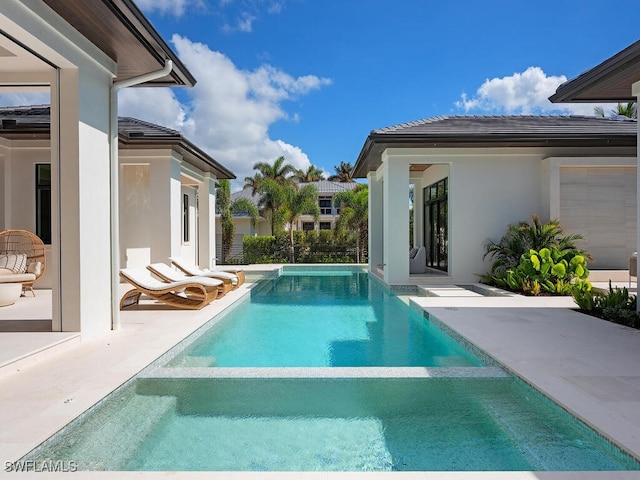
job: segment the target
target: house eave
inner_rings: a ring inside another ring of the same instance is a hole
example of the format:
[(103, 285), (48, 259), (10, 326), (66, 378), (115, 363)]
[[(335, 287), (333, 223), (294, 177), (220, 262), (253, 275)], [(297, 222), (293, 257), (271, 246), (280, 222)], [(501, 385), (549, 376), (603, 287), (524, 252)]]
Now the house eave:
[(381, 154), (388, 148), (507, 148), (550, 147), (581, 148), (588, 147), (636, 147), (638, 138), (633, 134), (617, 135), (608, 134), (572, 135), (531, 135), (495, 134), (487, 136), (435, 136), (429, 137), (422, 135), (400, 134), (389, 135), (372, 132), (367, 139), (353, 169), (353, 178), (366, 178), (368, 172), (377, 170), (381, 164)]
[(594, 67), (584, 72), (578, 76), (564, 83), (557, 88), (556, 93), (548, 98), (552, 103), (582, 103), (605, 102), (632, 102), (637, 100), (631, 89), (631, 85), (640, 79), (640, 41), (638, 41)]
[(56, 13), (118, 64), (116, 82), (161, 69), (165, 63), (165, 58), (173, 61), (173, 70), (169, 75), (140, 85), (141, 86), (195, 86), (196, 80), (186, 67), (142, 13), (132, 0), (42, 0)]

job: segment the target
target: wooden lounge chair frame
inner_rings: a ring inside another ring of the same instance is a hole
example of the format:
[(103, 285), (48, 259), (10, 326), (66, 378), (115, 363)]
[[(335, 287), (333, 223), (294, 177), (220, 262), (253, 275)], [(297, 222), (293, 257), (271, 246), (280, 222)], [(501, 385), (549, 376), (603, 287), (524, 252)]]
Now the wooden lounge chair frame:
[(120, 302), (120, 309), (122, 310), (139, 304), (140, 296), (144, 294), (152, 299), (170, 306), (182, 309), (197, 310), (202, 308), (218, 297), (218, 288), (214, 286), (206, 286), (201, 283), (188, 281), (167, 283), (165, 287), (155, 285), (151, 286), (144, 284), (130, 275), (130, 271), (141, 270), (146, 273), (146, 270), (138, 269), (124, 269), (120, 271), (120, 276), (135, 287), (131, 290), (125, 293)]
[(218, 282), (218, 297), (222, 297), (233, 288), (232, 281), (225, 278), (203, 277), (189, 276), (181, 271), (175, 271), (175, 275), (169, 275), (164, 268), (159, 268), (160, 265), (164, 265), (168, 269), (172, 268), (165, 264), (152, 264), (147, 266), (147, 269), (162, 280), (169, 283), (177, 281), (183, 281), (185, 280), (198, 283), (200, 278), (208, 281)]
[[(201, 269), (197, 266), (189, 263), (178, 257), (170, 257), (172, 264), (187, 275), (192, 276), (197, 276), (217, 278), (221, 280), (228, 280), (232, 285), (232, 289), (235, 289), (242, 285), (245, 281), (245, 273), (241, 270), (222, 270), (218, 271), (212, 270)], [(224, 279), (218, 275), (221, 272), (229, 273), (237, 276), (237, 282), (235, 286), (228, 279)]]

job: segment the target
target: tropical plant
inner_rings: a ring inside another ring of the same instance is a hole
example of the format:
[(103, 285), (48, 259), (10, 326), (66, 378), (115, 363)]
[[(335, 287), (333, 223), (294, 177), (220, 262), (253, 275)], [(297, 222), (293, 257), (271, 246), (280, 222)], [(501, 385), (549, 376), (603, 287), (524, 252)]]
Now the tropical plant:
[(318, 203), (318, 193), (315, 185), (306, 185), (301, 188), (296, 184), (292, 183), (282, 184), (272, 179), (264, 179), (261, 189), (273, 199), (275, 205), (277, 205), (273, 215), (274, 225), (281, 226), (289, 223), (290, 255), (290, 259), (293, 264), (295, 261), (295, 249), (294, 228), (301, 215), (307, 214), (312, 215), (315, 221), (319, 221), (320, 211)]
[(349, 229), (356, 232), (357, 260), (359, 264), (364, 257), (364, 248), (367, 243), (368, 227), (368, 188), (364, 185), (358, 185), (354, 190), (339, 192), (334, 197), (333, 202), (335, 207), (340, 207), (340, 214), (336, 223), (336, 229), (339, 233)]
[(292, 185), (295, 183), (292, 176), (296, 171), (295, 167), (285, 163), (285, 158), (282, 156), (276, 159), (272, 164), (265, 162), (256, 162), (253, 167), (257, 172), (254, 176), (245, 178), (245, 187), (251, 187), (253, 196), (258, 192), (260, 195), (258, 206), (265, 210), (270, 221), (271, 233), (273, 235), (277, 232), (278, 223), (275, 217), (275, 212), (279, 206), (278, 201), (264, 186), (265, 180), (271, 180), (280, 185)]
[(351, 171), (353, 170), (353, 166), (348, 162), (340, 162), (340, 166), (334, 166), (335, 174), (330, 176), (327, 180), (345, 183), (352, 183), (356, 181), (351, 177)]
[(292, 177), (295, 181), (302, 183), (307, 183), (320, 181), (325, 179), (323, 171), (314, 165), (310, 164), (306, 170), (299, 169), (295, 171)]
[[(617, 104), (616, 108), (611, 110), (611, 116), (624, 116), (630, 118), (637, 118), (637, 105), (633, 102), (629, 102), (625, 104), (621, 103)], [(594, 115), (600, 117), (605, 117), (604, 107), (600, 106), (596, 106), (594, 109)]]
[(235, 225), (233, 219), (233, 214), (245, 213), (249, 215), (252, 225), (255, 226), (259, 218), (259, 212), (256, 206), (252, 202), (245, 198), (241, 198), (231, 201), (230, 184), (229, 180), (221, 179), (216, 192), (216, 209), (221, 217), (221, 226), (222, 230), (221, 235), (221, 263), (225, 263), (232, 248), (235, 230)]
[(613, 288), (610, 280), (608, 292), (592, 289), (590, 282), (583, 282), (576, 282), (573, 288), (572, 294), (575, 302), (582, 311), (605, 319), (613, 322), (636, 328), (640, 328), (640, 317), (636, 311), (637, 296), (630, 294), (626, 287), (618, 288)]
[(577, 242), (585, 238), (579, 234), (565, 234), (558, 219), (553, 219), (546, 223), (541, 223), (538, 215), (532, 215), (531, 224), (523, 222), (517, 225), (509, 225), (500, 241), (496, 242), (489, 240), (485, 243), (485, 252), (482, 258), (491, 257), (492, 263), (488, 275), (502, 275), (507, 269), (518, 267), (522, 255), (527, 253), (531, 250), (538, 250), (554, 247), (559, 250), (563, 258), (570, 251), (583, 256), (588, 260), (592, 260), (590, 254), (585, 250), (578, 248)]
[(541, 249), (537, 251), (532, 249), (527, 253), (522, 255), (518, 266), (507, 270), (501, 275), (496, 275), (492, 277), (493, 282), (499, 286), (533, 295), (538, 295), (543, 292), (553, 294), (567, 294), (572, 293), (572, 279), (585, 280), (589, 274), (585, 257), (577, 254), (575, 250), (567, 250), (563, 253), (555, 247)]

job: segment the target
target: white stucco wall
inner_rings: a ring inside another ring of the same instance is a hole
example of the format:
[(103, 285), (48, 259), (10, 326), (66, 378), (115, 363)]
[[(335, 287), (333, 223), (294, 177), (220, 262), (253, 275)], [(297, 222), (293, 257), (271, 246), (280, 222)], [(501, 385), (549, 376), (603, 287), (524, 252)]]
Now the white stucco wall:
[[(391, 284), (411, 283), (409, 277), (405, 272), (404, 259), (408, 257), (403, 234), (405, 228), (403, 211), (408, 208), (405, 198), (405, 183), (413, 183), (417, 191), (444, 178), (449, 178), (449, 222), (448, 227), (449, 275), (454, 283), (476, 282), (479, 274), (486, 272), (490, 259), (482, 261), (486, 239), (499, 240), (509, 224), (530, 220), (532, 214), (538, 214), (542, 221), (548, 221), (559, 210), (560, 188), (558, 163), (622, 165), (633, 163), (633, 159), (619, 155), (620, 150), (606, 149), (563, 149), (524, 148), (520, 149), (386, 149), (382, 156), (382, 165), (376, 173), (369, 174), (369, 184), (373, 203), (383, 198), (383, 214), (376, 208), (370, 208), (370, 246), (373, 258), (383, 249), (385, 281)], [(420, 197), (416, 203), (417, 229), (422, 229), (423, 201)], [(407, 178), (408, 167), (415, 164), (431, 165), (422, 173), (414, 172)], [(377, 230), (383, 230), (383, 247), (375, 236)], [(616, 188), (615, 182), (610, 184), (602, 178), (602, 188)], [(424, 241), (422, 230), (414, 234), (416, 242)], [(593, 157), (609, 151), (612, 155), (606, 159)], [(625, 235), (628, 225), (620, 225), (620, 234)], [(557, 185), (551, 180), (556, 170)], [(544, 160), (556, 157), (562, 159), (557, 161)]]
[[(51, 164), (50, 142), (46, 140), (28, 141), (13, 141), (5, 139), (0, 139), (0, 183), (4, 187), (0, 196), (0, 230), (9, 229), (23, 229), (36, 233), (35, 198), (36, 200), (35, 185), (36, 164)], [(35, 285), (35, 289), (52, 288), (52, 270), (48, 267), (52, 262), (52, 250), (51, 245), (46, 245), (46, 258), (47, 268), (44, 275)]]

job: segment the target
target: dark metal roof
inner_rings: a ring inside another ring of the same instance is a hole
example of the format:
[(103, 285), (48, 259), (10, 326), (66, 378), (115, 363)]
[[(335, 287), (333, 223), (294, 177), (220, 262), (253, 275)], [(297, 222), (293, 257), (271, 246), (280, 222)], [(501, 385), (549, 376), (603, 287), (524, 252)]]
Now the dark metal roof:
[(146, 82), (143, 86), (193, 86), (197, 81), (139, 9), (132, 0), (43, 0), (46, 4), (79, 32), (119, 65), (116, 80), (122, 80), (163, 68), (166, 59), (171, 59), (173, 63), (173, 71), (166, 77)]
[(380, 156), (385, 149), (391, 147), (457, 148), (478, 147), (546, 147), (636, 146), (637, 121), (629, 119), (616, 119), (581, 116), (440, 116), (373, 130), (365, 142), (354, 167), (353, 174), (355, 178), (364, 178), (367, 172), (377, 169), (381, 161)]
[[(162, 147), (171, 147), (179, 153), (191, 164), (204, 171), (214, 173), (218, 179), (236, 179), (235, 175), (229, 170), (183, 136), (179, 131), (130, 117), (119, 117), (118, 121), (119, 135), (119, 144), (121, 149), (144, 149)], [(50, 138), (50, 108), (47, 104), (38, 106), (0, 107), (0, 137), (12, 139), (32, 139), (37, 138), (46, 139)]]
[(556, 93), (548, 98), (552, 102), (557, 103), (566, 102), (570, 103), (587, 102), (629, 102), (638, 100), (632, 94), (631, 87), (633, 83), (640, 80), (640, 40), (594, 67), (557, 87)]

